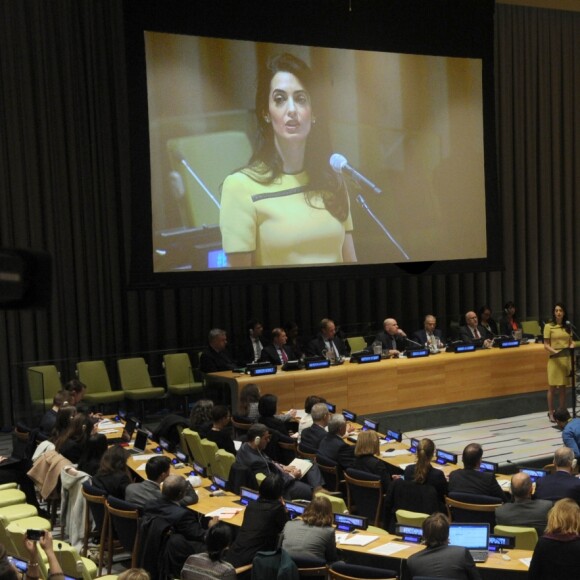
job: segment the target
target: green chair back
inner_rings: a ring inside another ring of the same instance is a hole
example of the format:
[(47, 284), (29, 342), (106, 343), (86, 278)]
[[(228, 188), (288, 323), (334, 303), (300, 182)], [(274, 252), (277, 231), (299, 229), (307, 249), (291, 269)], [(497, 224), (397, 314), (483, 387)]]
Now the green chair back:
[(32, 366), (27, 368), (27, 379), (31, 398), (33, 405), (41, 405), (45, 408), (50, 408), (55, 394), (63, 388), (59, 373), (55, 365), (45, 365), (43, 366)]
[(206, 459), (206, 456), (201, 444), (201, 439), (198, 433), (186, 427), (182, 432), (183, 437), (191, 455), (193, 455), (193, 459), (200, 465), (208, 470), (209, 465)]
[(86, 394), (90, 395), (94, 393), (103, 393), (112, 392), (110, 380), (104, 361), (100, 360), (95, 361), (77, 362), (77, 371), (78, 379), (87, 387)]
[(506, 536), (511, 536), (515, 537), (515, 549), (529, 550), (533, 551), (538, 541), (538, 535), (536, 529), (532, 527), (510, 526), (497, 524), (494, 528), (494, 534)]
[(117, 363), (120, 379), (120, 383), (123, 390), (132, 390), (148, 388), (152, 388), (153, 386), (145, 360), (138, 356), (137, 358), (119, 359)]
[(397, 523), (412, 526), (418, 527), (422, 527), (423, 522), (430, 516), (428, 514), (401, 509), (395, 511), (396, 519)]
[(226, 480), (229, 480), (229, 476), (231, 467), (235, 461), (235, 456), (231, 453), (228, 452), (223, 449), (218, 449), (214, 457), (214, 462), (212, 465), (212, 470), (213, 474)]

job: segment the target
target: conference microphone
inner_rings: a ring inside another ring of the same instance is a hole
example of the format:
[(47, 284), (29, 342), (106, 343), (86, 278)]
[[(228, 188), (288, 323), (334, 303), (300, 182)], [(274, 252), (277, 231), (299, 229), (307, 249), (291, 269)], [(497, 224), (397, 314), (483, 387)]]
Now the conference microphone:
[(330, 156), (329, 163), (332, 169), (337, 173), (342, 173), (343, 169), (347, 173), (356, 181), (366, 186), (377, 194), (381, 194), (382, 190), (370, 180), (351, 166), (348, 163), (347, 159), (342, 155), (338, 153), (335, 153)]
[(421, 344), (411, 339), (409, 339), (406, 335), (405, 337), (406, 341), (415, 345), (422, 349), (425, 348), (424, 345)]

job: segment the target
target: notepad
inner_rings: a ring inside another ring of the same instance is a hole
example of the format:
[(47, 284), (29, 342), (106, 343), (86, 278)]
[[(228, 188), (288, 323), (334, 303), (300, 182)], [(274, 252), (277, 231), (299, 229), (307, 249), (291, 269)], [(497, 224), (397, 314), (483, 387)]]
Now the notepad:
[(409, 548), (409, 545), (398, 543), (392, 542), (381, 545), (369, 550), (369, 553), (385, 556), (389, 556)]
[(346, 539), (339, 543), (342, 545), (363, 546), (368, 545), (380, 537), (376, 535), (350, 534)]

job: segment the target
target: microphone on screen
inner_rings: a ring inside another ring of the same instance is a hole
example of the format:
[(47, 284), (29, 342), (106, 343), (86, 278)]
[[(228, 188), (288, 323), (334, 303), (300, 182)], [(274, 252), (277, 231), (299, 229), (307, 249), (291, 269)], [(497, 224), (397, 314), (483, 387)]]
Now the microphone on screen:
[(377, 194), (381, 194), (382, 190), (370, 180), (348, 164), (348, 160), (342, 155), (338, 153), (333, 153), (329, 159), (329, 163), (332, 169), (337, 173), (341, 173), (344, 171), (357, 182), (369, 188)]

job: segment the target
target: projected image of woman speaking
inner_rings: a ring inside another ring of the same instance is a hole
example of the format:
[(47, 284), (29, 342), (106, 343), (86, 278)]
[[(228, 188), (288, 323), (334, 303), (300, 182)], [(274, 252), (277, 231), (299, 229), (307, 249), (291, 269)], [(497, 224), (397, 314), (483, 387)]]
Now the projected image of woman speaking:
[(285, 53), (272, 58), (259, 73), (256, 96), (257, 136), (253, 154), (247, 166), (227, 177), (222, 190), (220, 220), (223, 247), (231, 267), (273, 266), (357, 262), (352, 236), (353, 226), (347, 187), (341, 176), (333, 171), (329, 164), (331, 149), (323, 124), (324, 105), (313, 98), (313, 73), (303, 61), (293, 55)]

